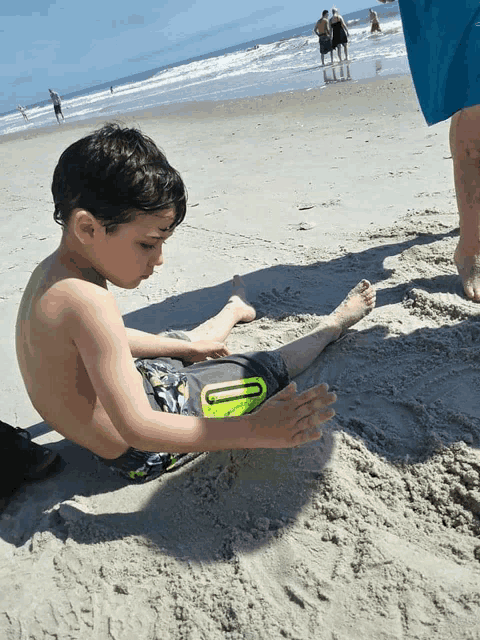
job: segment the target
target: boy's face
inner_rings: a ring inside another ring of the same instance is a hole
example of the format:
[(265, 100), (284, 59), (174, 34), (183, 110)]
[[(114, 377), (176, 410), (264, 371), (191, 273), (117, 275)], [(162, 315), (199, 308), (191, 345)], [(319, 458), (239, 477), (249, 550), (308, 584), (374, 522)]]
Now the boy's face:
[(109, 281), (117, 286), (128, 289), (136, 288), (141, 282), (152, 275), (155, 267), (163, 264), (163, 245), (173, 232), (168, 230), (175, 222), (175, 209), (169, 209), (150, 214), (141, 213), (132, 221), (121, 225), (112, 233), (107, 234), (103, 228), (95, 248), (95, 268)]

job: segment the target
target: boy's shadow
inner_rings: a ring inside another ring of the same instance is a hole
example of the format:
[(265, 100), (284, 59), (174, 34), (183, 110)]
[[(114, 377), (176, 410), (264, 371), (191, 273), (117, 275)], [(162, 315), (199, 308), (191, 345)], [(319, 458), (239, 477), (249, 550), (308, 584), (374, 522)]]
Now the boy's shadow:
[[(53, 443), (48, 446), (61, 454), (67, 464), (61, 473), (47, 480), (23, 487), (7, 509), (0, 525), (0, 535), (5, 541), (19, 548), (37, 532), (48, 531), (61, 540), (72, 539), (79, 544), (93, 544), (136, 536), (148, 538), (154, 545), (173, 556), (206, 561), (230, 558), (239, 544), (254, 548), (264, 545), (267, 539), (293, 522), (310, 494), (307, 487), (313, 487), (331, 456), (334, 440), (328, 435), (312, 448), (277, 451), (242, 451), (207, 453), (180, 470), (145, 485), (131, 485), (95, 460), (90, 453), (67, 441)], [(96, 513), (89, 512), (93, 497)], [(139, 511), (129, 505), (144, 505)]]
[[(346, 294), (360, 279), (365, 278), (377, 285), (391, 276), (392, 270), (384, 266), (385, 259), (402, 253), (415, 246), (426, 245), (457, 235), (457, 230), (439, 233), (420, 233), (411, 239), (396, 243), (377, 246), (357, 253), (350, 253), (335, 259), (302, 266), (285, 264), (273, 266), (243, 275), (249, 298), (257, 310), (257, 319), (263, 316), (283, 316), (303, 314), (322, 315), (329, 313), (342, 301)], [(191, 329), (217, 313), (231, 294), (231, 279), (220, 284), (168, 297), (164, 301), (124, 314), (125, 326), (153, 333), (174, 329)], [(464, 298), (458, 276), (453, 274), (420, 279), (433, 291), (449, 292)], [(377, 308), (400, 301), (417, 280), (413, 279), (408, 282), (377, 291)]]

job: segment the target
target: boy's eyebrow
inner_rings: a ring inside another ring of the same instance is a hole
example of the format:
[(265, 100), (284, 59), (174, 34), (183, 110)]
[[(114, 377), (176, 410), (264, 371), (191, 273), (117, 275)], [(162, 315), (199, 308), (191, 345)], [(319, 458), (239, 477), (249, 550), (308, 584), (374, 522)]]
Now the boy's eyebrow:
[(169, 233), (174, 231), (177, 226), (177, 220), (174, 220), (173, 223), (166, 228), (162, 229), (163, 228), (158, 227), (158, 231), (162, 233)]
[[(164, 236), (158, 235), (155, 234), (155, 232), (151, 232), (153, 233), (146, 234), (146, 237), (157, 240), (158, 239), (165, 239)], [(168, 234), (171, 235), (172, 232), (173, 234), (173, 229), (169, 228), (165, 229), (159, 229), (159, 233), (160, 232), (164, 234)]]

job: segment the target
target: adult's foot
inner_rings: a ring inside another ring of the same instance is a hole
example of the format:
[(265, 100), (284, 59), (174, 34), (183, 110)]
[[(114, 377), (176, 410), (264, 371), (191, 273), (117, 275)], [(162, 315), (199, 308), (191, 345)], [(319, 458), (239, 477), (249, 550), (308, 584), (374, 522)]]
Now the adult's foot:
[(362, 319), (372, 311), (375, 306), (376, 293), (369, 281), (364, 279), (357, 284), (348, 294), (342, 303), (330, 314), (329, 318), (333, 320), (338, 332), (336, 339), (344, 332)]
[(480, 255), (465, 255), (458, 246), (454, 255), (454, 261), (455, 263), (462, 282), (465, 294), (469, 299), (475, 302), (480, 302)]
[(227, 304), (232, 305), (238, 312), (238, 318), (237, 322), (247, 323), (253, 321), (256, 316), (256, 310), (248, 301), (246, 295), (246, 286), (244, 281), (241, 276), (237, 275), (233, 276), (232, 289), (232, 294), (229, 299)]

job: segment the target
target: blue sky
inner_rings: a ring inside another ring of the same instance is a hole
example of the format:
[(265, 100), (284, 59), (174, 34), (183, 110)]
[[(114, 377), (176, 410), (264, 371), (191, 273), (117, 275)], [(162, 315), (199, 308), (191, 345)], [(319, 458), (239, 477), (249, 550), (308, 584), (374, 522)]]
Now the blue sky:
[[(226, 0), (160, 0), (159, 4), (149, 0), (79, 0), (19, 0), (10, 3), (2, 2), (0, 6), (0, 74), (3, 80), (0, 90), (0, 114), (13, 108), (18, 104), (28, 105), (48, 98), (48, 88), (54, 88), (60, 95), (207, 53), (317, 21), (323, 8), (331, 8), (330, 3), (323, 5), (311, 0), (297, 0), (286, 5), (279, 0), (243, 0), (237, 3)], [(364, 8), (368, 0), (346, 0), (336, 5), (342, 14)]]

